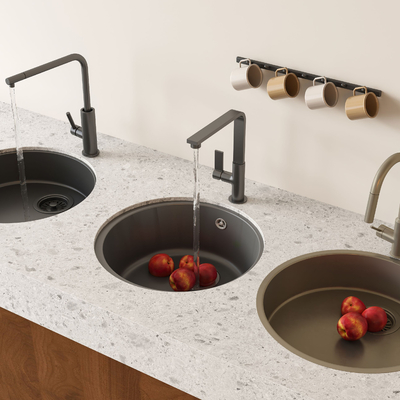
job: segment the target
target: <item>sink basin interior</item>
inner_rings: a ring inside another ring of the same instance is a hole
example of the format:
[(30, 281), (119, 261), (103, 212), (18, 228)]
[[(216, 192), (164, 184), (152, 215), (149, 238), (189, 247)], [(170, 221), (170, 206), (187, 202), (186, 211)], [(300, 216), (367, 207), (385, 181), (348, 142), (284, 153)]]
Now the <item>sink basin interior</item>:
[[(24, 156), (29, 206), (29, 220), (43, 219), (68, 210), (83, 201), (92, 191), (95, 185), (95, 174), (87, 164), (76, 158), (61, 153), (42, 150), (24, 150)], [(21, 193), (16, 154), (15, 150), (0, 154), (0, 223), (25, 222)]]
[[(372, 253), (344, 251), (331, 251), (315, 253), (299, 257), (283, 264), (268, 275), (260, 286), (257, 296), (257, 310), (262, 323), (269, 333), (281, 344), (294, 353), (310, 361), (329, 367), (345, 371), (371, 373), (400, 371), (400, 349), (398, 345), (400, 340), (400, 264), (387, 257)], [(346, 341), (339, 336), (336, 329), (337, 322), (341, 316), (341, 303), (347, 296), (357, 296), (368, 306), (381, 306), (388, 314), (388, 324), (381, 332), (373, 333), (368, 332), (363, 338), (353, 342)]]
[[(114, 218), (103, 227), (96, 238), (95, 248), (96, 254), (101, 264), (110, 272), (116, 276), (130, 283), (151, 289), (166, 291), (172, 291), (167, 278), (154, 277), (148, 271), (148, 263), (151, 257), (158, 253), (166, 253), (172, 257), (177, 269), (181, 257), (187, 254), (193, 254), (193, 201), (162, 201), (125, 211)], [(243, 275), (256, 264), (263, 251), (263, 241), (261, 233), (251, 221), (232, 210), (207, 203), (201, 203), (200, 212), (200, 263), (212, 263), (216, 268), (220, 276), (218, 287)], [(226, 223), (226, 229), (219, 229), (216, 223), (217, 219), (223, 219)]]

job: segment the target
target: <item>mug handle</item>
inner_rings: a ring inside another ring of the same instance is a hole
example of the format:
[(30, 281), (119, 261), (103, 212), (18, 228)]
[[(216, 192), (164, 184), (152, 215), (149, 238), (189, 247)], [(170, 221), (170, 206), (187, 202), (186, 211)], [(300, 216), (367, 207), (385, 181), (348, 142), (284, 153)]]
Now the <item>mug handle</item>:
[(287, 75), (288, 73), (288, 69), (285, 67), (281, 68), (278, 68), (275, 72), (275, 77), (277, 77), (279, 71), (285, 70)]
[(240, 61), (239, 62), (239, 68), (241, 68), (242, 61), (243, 62), (248, 61), (249, 65), (248, 63), (249, 67), (251, 64), (251, 60), (249, 59), (244, 59)]
[(367, 93), (367, 88), (365, 87), (356, 87), (353, 91), (353, 96), (356, 96), (355, 92), (360, 89), (364, 89), (366, 95)]
[(318, 80), (322, 79), (324, 80), (324, 84), (328, 83), (327, 82), (326, 77), (322, 76), (320, 77), (316, 77), (313, 81), (313, 86), (315, 86), (315, 82)]

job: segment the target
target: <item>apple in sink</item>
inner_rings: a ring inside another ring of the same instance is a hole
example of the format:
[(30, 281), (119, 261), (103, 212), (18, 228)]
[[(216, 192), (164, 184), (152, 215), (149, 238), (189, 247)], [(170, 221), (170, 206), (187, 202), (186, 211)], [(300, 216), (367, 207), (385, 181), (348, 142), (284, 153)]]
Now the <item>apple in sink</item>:
[(190, 290), (194, 287), (196, 280), (195, 273), (187, 268), (179, 268), (174, 271), (170, 274), (169, 281), (170, 285), (174, 291), (186, 291)]
[(368, 326), (368, 331), (373, 332), (378, 332), (382, 330), (385, 326), (387, 322), (387, 315), (385, 311), (380, 307), (376, 306), (371, 306), (373, 307), (368, 307), (362, 314), (363, 317), (367, 320)]
[(365, 304), (358, 298), (354, 296), (350, 296), (346, 298), (342, 301), (341, 307), (341, 311), (342, 315), (344, 315), (351, 312), (355, 312), (360, 314), (364, 313), (363, 312), (366, 308)]
[(204, 263), (199, 265), (199, 282), (200, 286), (205, 287), (214, 284), (217, 278), (217, 271), (214, 265), (213, 265), (209, 263)]
[(350, 341), (354, 341), (359, 339), (363, 337), (366, 333), (368, 329), (368, 324), (366, 319), (360, 314), (356, 312), (349, 312), (340, 318), (337, 324), (337, 330), (340, 336), (344, 339)]
[(179, 268), (186, 268), (191, 270), (194, 271), (195, 264), (194, 259), (195, 258), (191, 255), (186, 255), (182, 257), (179, 263)]
[(158, 253), (151, 258), (149, 262), (148, 267), (150, 274), (157, 277), (166, 277), (170, 275), (174, 269), (174, 263), (171, 257), (164, 253)]

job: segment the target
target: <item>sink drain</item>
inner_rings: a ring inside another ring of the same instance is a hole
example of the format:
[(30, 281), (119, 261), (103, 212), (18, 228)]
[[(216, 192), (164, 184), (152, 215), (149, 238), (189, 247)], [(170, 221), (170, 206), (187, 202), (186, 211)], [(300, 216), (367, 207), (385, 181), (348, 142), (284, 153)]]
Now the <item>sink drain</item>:
[(55, 194), (57, 195), (48, 195), (40, 198), (34, 206), (36, 210), (42, 213), (51, 214), (57, 214), (65, 211), (72, 207), (73, 203), (72, 199), (63, 195)]
[(217, 218), (215, 222), (215, 224), (217, 227), (217, 228), (222, 230), (226, 229), (227, 225), (226, 221), (225, 220), (221, 218)]
[(395, 317), (393, 313), (386, 309), (384, 309), (387, 315), (387, 322), (385, 326), (381, 331), (377, 332), (369, 332), (370, 334), (379, 335), (386, 335), (391, 334), (397, 331), (400, 327), (400, 325), (397, 325), (397, 322)]

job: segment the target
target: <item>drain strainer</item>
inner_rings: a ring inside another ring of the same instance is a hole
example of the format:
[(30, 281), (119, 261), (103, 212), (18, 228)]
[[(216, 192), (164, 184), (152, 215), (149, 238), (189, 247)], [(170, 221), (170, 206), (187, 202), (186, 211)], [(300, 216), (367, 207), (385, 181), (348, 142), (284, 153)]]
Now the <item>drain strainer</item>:
[(397, 323), (395, 316), (389, 310), (385, 309), (384, 310), (387, 315), (387, 322), (385, 326), (381, 331), (377, 332), (369, 332), (370, 334), (379, 335), (386, 335), (391, 334), (397, 331), (400, 327)]
[(42, 213), (51, 214), (57, 214), (65, 211), (72, 207), (73, 203), (73, 200), (63, 195), (56, 194), (54, 195), (48, 195), (40, 198), (34, 206), (36, 210)]

